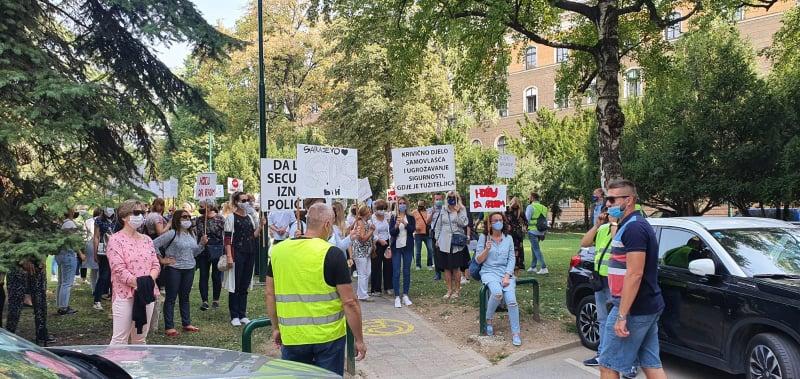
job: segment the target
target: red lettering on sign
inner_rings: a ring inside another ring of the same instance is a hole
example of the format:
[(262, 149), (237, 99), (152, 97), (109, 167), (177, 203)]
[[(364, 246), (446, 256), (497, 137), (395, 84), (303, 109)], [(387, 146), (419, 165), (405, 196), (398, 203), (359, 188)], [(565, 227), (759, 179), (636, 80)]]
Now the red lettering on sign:
[(473, 209), (478, 209), (483, 208), (482, 203), (479, 201), (474, 201), (473, 204)]
[(505, 207), (505, 201), (503, 200), (489, 200), (487, 201), (486, 202), (486, 208), (500, 208)]
[(476, 189), (476, 197), (487, 198), (494, 198), (498, 196), (499, 192), (499, 188), (485, 187), (487, 188)]
[(202, 175), (199, 179), (200, 185), (209, 185), (210, 183), (210, 178), (208, 177), (202, 177)]

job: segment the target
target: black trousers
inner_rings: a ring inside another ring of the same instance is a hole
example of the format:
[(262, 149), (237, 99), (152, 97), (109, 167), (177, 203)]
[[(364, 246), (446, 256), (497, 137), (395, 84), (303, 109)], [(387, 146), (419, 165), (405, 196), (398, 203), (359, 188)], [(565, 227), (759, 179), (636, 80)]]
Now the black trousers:
[(393, 288), (392, 282), (393, 268), (391, 259), (384, 258), (384, 254), (389, 245), (383, 246), (376, 243), (376, 257), (371, 259), (371, 292), (380, 293), (384, 290), (385, 291)]
[(12, 267), (7, 275), (8, 291), (8, 312), (6, 325), (6, 329), (12, 333), (16, 333), (25, 294), (30, 293), (32, 298), (34, 314), (34, 320), (37, 340), (46, 340), (48, 335), (46, 325), (46, 313), (47, 309), (46, 294), (46, 279), (44, 270), (38, 270), (32, 274), (25, 272), (21, 267)]
[(102, 295), (108, 294), (111, 288), (111, 274), (109, 262), (107, 256), (103, 255), (98, 255), (98, 263), (99, 269), (98, 280), (93, 293), (95, 302), (100, 302)]
[(231, 319), (246, 317), (249, 287), (251, 283), (254, 272), (256, 253), (235, 253), (234, 260), (235, 288), (235, 293), (229, 293), (229, 310)]
[(209, 278), (209, 273), (212, 283), (213, 301), (218, 301), (220, 297), (223, 276), (223, 272), (219, 271), (217, 267), (219, 261), (219, 257), (211, 261), (209, 251), (207, 249), (196, 257), (197, 266), (199, 271), (199, 286), (200, 296), (203, 302), (208, 302)]

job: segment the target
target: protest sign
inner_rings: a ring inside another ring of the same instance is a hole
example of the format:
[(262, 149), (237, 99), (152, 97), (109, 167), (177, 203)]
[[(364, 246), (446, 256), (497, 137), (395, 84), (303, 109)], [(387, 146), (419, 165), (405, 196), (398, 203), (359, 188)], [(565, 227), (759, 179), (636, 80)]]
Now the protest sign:
[(215, 186), (215, 197), (217, 198), (221, 198), (226, 197), (224, 186), (220, 184), (219, 184)]
[(303, 198), (335, 198), (358, 199), (358, 153), (356, 149), (312, 145), (297, 144), (297, 179), (296, 183), (297, 195)]
[(372, 195), (371, 187), (368, 178), (363, 178), (359, 179), (359, 186), (358, 184), (359, 191), (358, 200), (360, 201), (364, 201), (371, 197)]
[(387, 191), (387, 201), (392, 202), (397, 200), (397, 193), (395, 189), (393, 188), (389, 188)]
[(297, 168), (296, 161), (292, 159), (270, 159), (266, 158), (261, 160), (260, 168), (261, 186), (261, 209), (265, 211), (286, 210), (294, 210), (294, 201), (298, 198), (296, 186), (297, 178)]
[(176, 198), (178, 195), (178, 181), (175, 177), (170, 177), (169, 181), (164, 182), (164, 197), (167, 198)]
[(470, 211), (475, 213), (484, 212), (506, 212), (507, 196), (507, 185), (474, 185), (470, 187)]
[(243, 180), (236, 178), (227, 177), (227, 188), (228, 194), (232, 194), (235, 192), (243, 192), (244, 190)]
[(194, 198), (198, 200), (202, 200), (215, 199), (217, 195), (217, 186), (216, 181), (217, 177), (216, 173), (202, 173), (197, 176), (196, 184), (194, 191)]
[(498, 169), (497, 178), (513, 178), (515, 175), (515, 156), (506, 154), (500, 154), (498, 158)]
[(393, 171), (395, 183), (395, 189), (398, 195), (419, 193), (442, 192), (456, 189), (455, 174), (454, 147), (449, 145), (432, 146), (392, 149)]

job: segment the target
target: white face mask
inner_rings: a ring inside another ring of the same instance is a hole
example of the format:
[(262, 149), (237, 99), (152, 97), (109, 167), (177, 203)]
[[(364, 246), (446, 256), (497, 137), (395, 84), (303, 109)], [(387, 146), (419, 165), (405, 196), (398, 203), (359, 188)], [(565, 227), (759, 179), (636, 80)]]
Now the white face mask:
[(181, 221), (181, 227), (184, 229), (188, 229), (192, 226), (192, 222), (191, 221), (183, 220), (185, 221)]
[(135, 229), (138, 229), (144, 222), (144, 216), (142, 215), (130, 215), (128, 221), (129, 225)]
[(109, 218), (113, 216), (115, 212), (114, 213), (114, 208), (106, 208), (104, 212), (107, 218)]

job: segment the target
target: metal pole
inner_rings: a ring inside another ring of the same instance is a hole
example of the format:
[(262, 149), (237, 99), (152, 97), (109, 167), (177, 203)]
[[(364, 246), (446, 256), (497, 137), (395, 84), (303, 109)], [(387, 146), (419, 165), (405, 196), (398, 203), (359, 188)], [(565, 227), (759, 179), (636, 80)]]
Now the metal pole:
[(214, 141), (213, 130), (210, 130), (208, 136), (208, 172), (213, 172), (213, 145)]
[[(267, 158), (267, 135), (265, 106), (264, 61), (263, 10), (263, 0), (257, 0), (258, 22), (258, 39), (259, 61), (259, 104), (258, 108), (259, 112), (259, 127), (260, 157), (262, 159)], [(262, 227), (259, 248), (256, 263), (259, 269), (259, 282), (265, 282), (266, 274), (267, 237), (265, 239), (265, 228)], [(261, 217), (265, 217), (262, 211)]]

